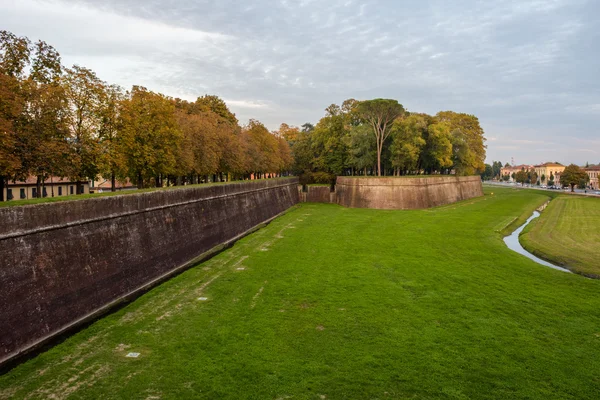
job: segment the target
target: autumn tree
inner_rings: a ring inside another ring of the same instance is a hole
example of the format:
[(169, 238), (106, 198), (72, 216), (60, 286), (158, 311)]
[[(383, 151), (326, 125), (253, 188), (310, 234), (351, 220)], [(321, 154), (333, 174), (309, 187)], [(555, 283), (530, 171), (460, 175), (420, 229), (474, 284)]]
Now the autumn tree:
[(247, 125), (242, 129), (242, 134), (247, 160), (247, 170), (256, 176), (261, 177), (268, 173), (272, 173), (277, 172), (281, 163), (277, 137), (271, 134), (263, 124), (256, 120), (251, 119)]
[(118, 143), (119, 151), (124, 157), (126, 171), (128, 176), (136, 179), (139, 188), (143, 188), (146, 183), (153, 179), (156, 186), (162, 186), (164, 176), (175, 172), (178, 145), (182, 135), (175, 116), (175, 106), (171, 100), (163, 95), (152, 92), (143, 87), (134, 86), (127, 99), (123, 100), (120, 116), (119, 136)]
[(122, 179), (126, 179), (125, 168), (125, 161), (119, 151), (118, 140), (121, 103), (124, 99), (124, 94), (122, 88), (116, 85), (110, 85), (104, 84), (100, 93), (99, 106), (99, 121), (98, 134), (100, 149), (100, 172), (105, 176), (110, 178), (112, 192), (116, 191), (116, 181), (117, 175), (121, 175)]
[(564, 186), (570, 186), (572, 192), (574, 192), (575, 185), (579, 185), (581, 181), (586, 182), (590, 179), (588, 175), (584, 170), (575, 164), (571, 164), (565, 168), (560, 175), (560, 183)]
[(358, 114), (371, 128), (376, 140), (377, 164), (377, 174), (381, 177), (381, 158), (385, 141), (389, 137), (394, 120), (399, 117), (404, 113), (404, 108), (397, 100), (389, 99), (375, 99), (360, 102), (357, 107)]
[(7, 31), (0, 31), (0, 201), (4, 201), (4, 189), (9, 177), (14, 176), (21, 167), (20, 160), (16, 152), (17, 136), (22, 121), (22, 117), (26, 106), (22, 82), (24, 78), (26, 69), (30, 61), (30, 41), (26, 38), (17, 36)]
[(45, 196), (44, 182), (46, 178), (56, 175), (66, 176), (70, 163), (69, 150), (69, 113), (67, 97), (61, 81), (62, 77), (62, 67), (59, 54), (53, 47), (42, 41), (38, 41), (34, 46), (32, 51), (34, 55), (31, 65), (29, 76), (23, 83), (26, 105), (26, 110), (22, 119), (22, 128), (19, 133), (17, 143), (17, 152), (21, 161), (21, 168), (17, 175), (23, 179), (30, 175), (37, 176), (36, 187), (37, 197)]
[(66, 70), (63, 81), (64, 88), (70, 114), (70, 159), (69, 174), (76, 183), (78, 193), (83, 193), (82, 182), (96, 179), (100, 171), (102, 150), (100, 144), (101, 139), (100, 135), (106, 115), (106, 91), (105, 84), (89, 69), (75, 65), (71, 68)]

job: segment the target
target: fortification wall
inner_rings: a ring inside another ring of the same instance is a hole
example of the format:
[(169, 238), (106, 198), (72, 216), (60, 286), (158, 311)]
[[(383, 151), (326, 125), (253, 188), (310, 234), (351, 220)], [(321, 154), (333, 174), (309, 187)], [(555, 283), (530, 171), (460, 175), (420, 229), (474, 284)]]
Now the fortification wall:
[(330, 186), (311, 186), (309, 185), (306, 192), (302, 191), (302, 187), (299, 185), (300, 201), (303, 202), (328, 203), (336, 203), (336, 195), (335, 191), (332, 192)]
[(268, 221), (298, 202), (298, 178), (286, 178), (151, 192), (27, 206), (0, 208), (0, 363), (15, 357), (19, 353), (101, 313), (124, 299), (134, 297), (144, 290), (192, 264), (216, 246), (235, 240), (258, 225)]
[(336, 187), (337, 203), (343, 206), (358, 208), (389, 209), (424, 209), (484, 195), (480, 176), (437, 176), (419, 178), (411, 177), (368, 178), (364, 177), (338, 177)]

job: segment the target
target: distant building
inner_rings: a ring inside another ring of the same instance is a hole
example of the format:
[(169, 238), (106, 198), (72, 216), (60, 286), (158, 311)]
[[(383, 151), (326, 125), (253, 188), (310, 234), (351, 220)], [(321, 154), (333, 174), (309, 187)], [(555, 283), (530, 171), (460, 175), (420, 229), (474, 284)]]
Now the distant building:
[[(560, 173), (565, 170), (565, 166), (559, 163), (554, 163), (548, 162), (543, 164), (537, 165), (534, 166), (535, 171), (541, 184), (547, 184), (550, 179), (550, 176), (554, 176), (554, 184), (559, 187), (560, 181)], [(542, 181), (542, 175), (546, 179)]]
[[(4, 197), (7, 201), (14, 200), (18, 200), (33, 199), (38, 197), (37, 188), (37, 177), (31, 176), (24, 181), (9, 182), (4, 191)], [(66, 178), (54, 177), (50, 177), (45, 181), (41, 190), (41, 197), (57, 197), (77, 194), (77, 183)], [(80, 182), (82, 192), (78, 194), (85, 194), (89, 193), (89, 182)]]
[[(98, 179), (90, 181), (90, 191), (94, 193), (111, 192), (111, 182), (110, 178), (106, 179), (100, 176)], [(137, 189), (137, 186), (133, 185), (127, 178), (124, 182), (116, 180), (115, 184), (115, 188), (117, 191), (131, 189)]]
[(522, 164), (524, 165), (510, 166), (501, 168), (501, 177), (508, 176), (508, 181), (513, 182), (514, 182), (512, 175), (522, 170), (526, 171), (534, 168), (534, 166), (532, 165), (528, 165)]
[(590, 166), (582, 169), (588, 174), (588, 175), (590, 179), (588, 184), (590, 188), (596, 190), (600, 188), (599, 184), (600, 170), (600, 165), (596, 166)]

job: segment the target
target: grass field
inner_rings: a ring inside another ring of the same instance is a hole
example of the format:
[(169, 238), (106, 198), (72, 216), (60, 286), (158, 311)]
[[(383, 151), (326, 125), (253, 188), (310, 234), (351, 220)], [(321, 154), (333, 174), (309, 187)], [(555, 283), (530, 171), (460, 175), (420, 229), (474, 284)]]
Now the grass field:
[[(547, 200), (543, 192), (493, 188), (484, 197), (426, 211), (392, 211), (349, 209), (327, 204), (305, 204), (294, 209), (212, 259), (193, 268), (153, 290), (121, 310), (102, 319), (57, 346), (0, 377), (0, 398), (107, 399), (498, 399), (598, 399), (600, 381), (600, 282), (538, 265), (504, 247), (501, 233)], [(128, 352), (140, 352), (139, 358), (126, 358)]]
[(527, 250), (540, 257), (559, 265), (565, 266), (576, 272), (593, 276), (600, 277), (600, 199), (575, 196), (557, 196), (548, 206), (538, 219), (534, 220), (524, 231), (519, 240)]

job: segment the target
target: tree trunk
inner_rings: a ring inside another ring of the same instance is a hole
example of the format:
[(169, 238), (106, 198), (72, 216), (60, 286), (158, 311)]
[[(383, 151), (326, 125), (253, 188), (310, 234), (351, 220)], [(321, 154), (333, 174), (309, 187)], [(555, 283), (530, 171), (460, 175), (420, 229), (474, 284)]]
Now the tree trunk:
[(116, 180), (115, 173), (113, 172), (111, 172), (111, 192), (115, 192), (116, 190)]
[[(5, 183), (6, 183), (6, 177), (4, 176), (0, 176), (0, 202), (1, 202), (5, 201), (4, 195), (4, 191), (7, 186)], [(5, 200), (7, 201), (8, 199)]]
[(137, 181), (137, 188), (139, 189), (143, 189), (144, 186), (142, 174), (141, 172), (138, 172)]
[(36, 198), (41, 198), (41, 182), (42, 176), (40, 175), (37, 176), (36, 185)]

